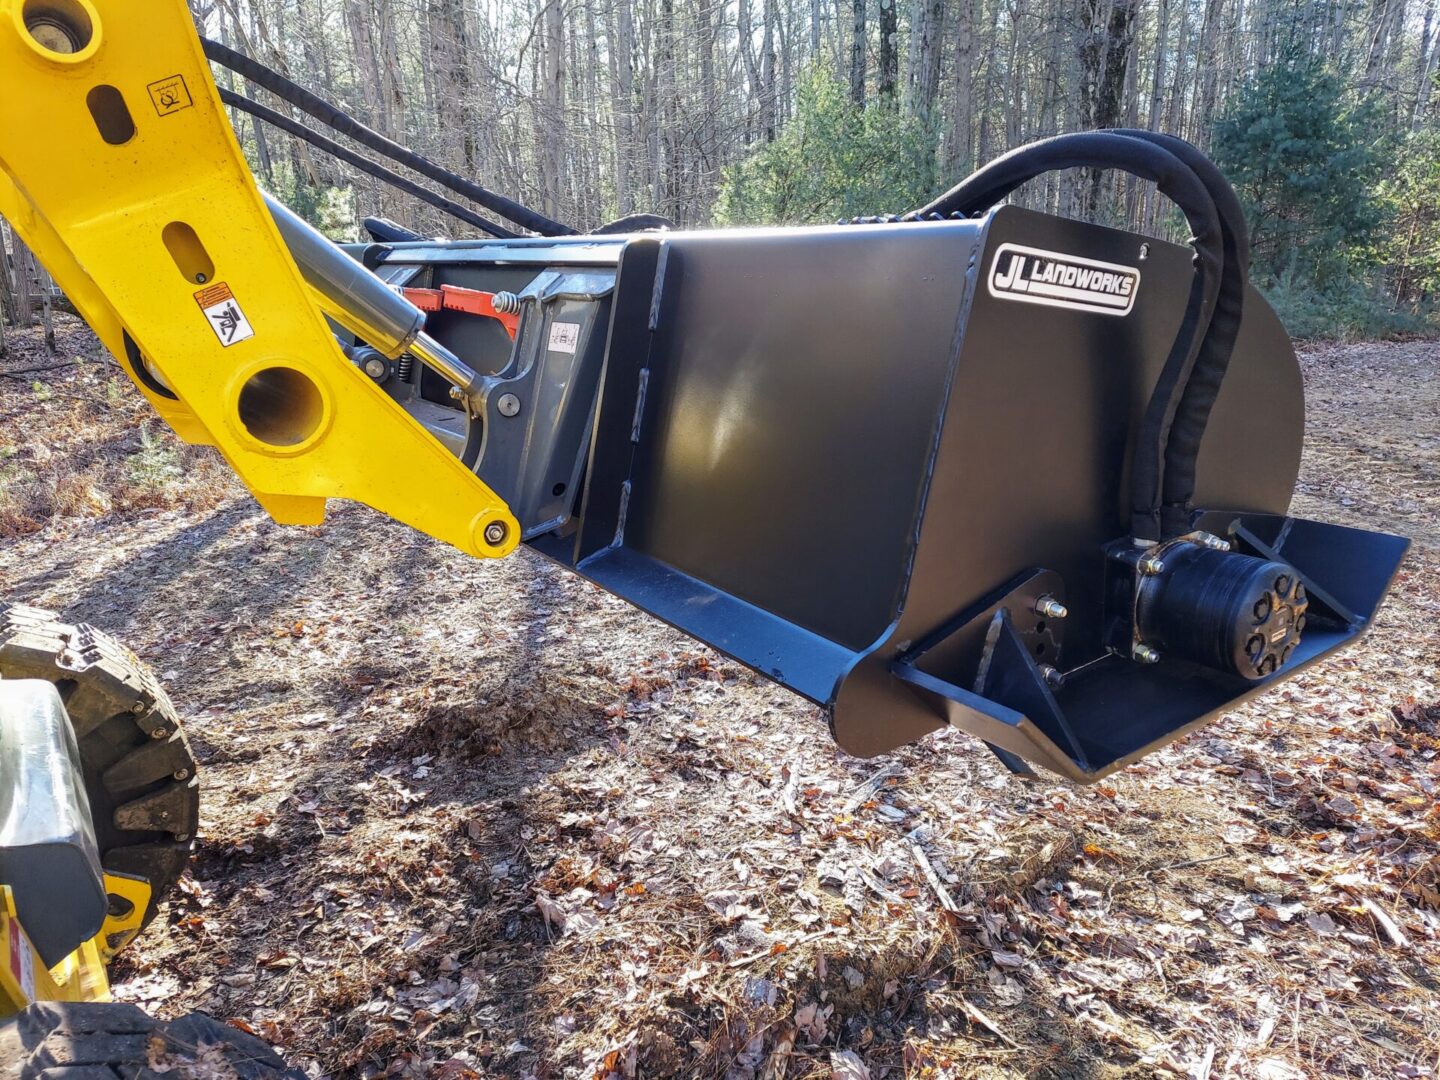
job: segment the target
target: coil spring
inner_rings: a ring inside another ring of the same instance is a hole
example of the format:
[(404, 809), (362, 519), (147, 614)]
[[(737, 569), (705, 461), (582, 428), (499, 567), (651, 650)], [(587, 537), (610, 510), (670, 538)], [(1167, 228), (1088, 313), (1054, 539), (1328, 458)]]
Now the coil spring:
[(396, 369), (396, 376), (400, 381), (410, 383), (414, 364), (414, 359), (410, 353), (406, 352), (397, 360)]
[(493, 293), (491, 302), (495, 311), (500, 314), (517, 314), (520, 310), (520, 301), (516, 294), (505, 291)]

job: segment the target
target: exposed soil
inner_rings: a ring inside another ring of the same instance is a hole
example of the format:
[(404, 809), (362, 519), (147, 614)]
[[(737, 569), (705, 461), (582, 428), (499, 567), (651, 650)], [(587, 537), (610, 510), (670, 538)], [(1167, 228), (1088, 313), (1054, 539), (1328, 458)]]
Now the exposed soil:
[[(162, 919), (115, 966), (116, 995), (167, 1016), (199, 1008), (263, 1036), (316, 1076), (1222, 1077), (1435, 1076), (1440, 1065), (1440, 344), (1415, 342), (1314, 348), (1303, 355), (1311, 426), (1296, 514), (1408, 534), (1416, 544), (1366, 642), (1095, 788), (1015, 780), (980, 745), (948, 731), (878, 761), (855, 761), (833, 748), (816, 709), (525, 551), (497, 564), (473, 561), (360, 507), (337, 505), (323, 528), (273, 526), (209, 451), (178, 447), (79, 323), (61, 319), (62, 357), (84, 362), (0, 381), (0, 594), (108, 628), (163, 674), (203, 765), (203, 825), (192, 873)], [(13, 336), (0, 373), (57, 363), (31, 332)]]

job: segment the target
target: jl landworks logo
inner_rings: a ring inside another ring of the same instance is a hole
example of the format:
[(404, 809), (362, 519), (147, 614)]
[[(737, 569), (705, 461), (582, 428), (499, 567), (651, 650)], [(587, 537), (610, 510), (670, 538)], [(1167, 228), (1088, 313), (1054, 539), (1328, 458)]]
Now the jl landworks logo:
[(997, 298), (1123, 316), (1132, 311), (1140, 279), (1140, 272), (1132, 267), (1101, 262), (1067, 254), (1005, 243), (997, 250), (988, 279), (989, 292)]

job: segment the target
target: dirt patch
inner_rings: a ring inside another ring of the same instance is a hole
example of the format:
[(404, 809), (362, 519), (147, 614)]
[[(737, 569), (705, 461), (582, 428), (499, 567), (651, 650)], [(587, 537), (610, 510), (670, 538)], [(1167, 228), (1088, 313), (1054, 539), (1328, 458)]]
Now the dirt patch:
[[(335, 506), (325, 527), (287, 530), (269, 523), (207, 452), (180, 447), (154, 424), (149, 441), (178, 466), (156, 497), (135, 495), (136, 433), (149, 414), (76, 324), (63, 324), (65, 352), (92, 358), (35, 380), (0, 378), (0, 506), (7, 507), (0, 571), (6, 594), (111, 628), (165, 675), (204, 767), (201, 851), (169, 914), (116, 966), (117, 994), (168, 1016), (199, 1007), (260, 1033), (319, 1076), (829, 1076), (834, 1054), (855, 1053), (876, 1077), (1433, 1076), (1440, 1056), (1440, 634), (1440, 346), (1418, 343), (1326, 347), (1303, 357), (1311, 422), (1296, 513), (1412, 535), (1417, 543), (1366, 642), (1093, 789), (1012, 779), (983, 748), (949, 731), (876, 761), (851, 760), (832, 747), (815, 709), (526, 552), (497, 564), (473, 562), (357, 506)], [(97, 494), (45, 503), (34, 491), (79, 475)], [(37, 345), (23, 334), (11, 367), (34, 366)]]

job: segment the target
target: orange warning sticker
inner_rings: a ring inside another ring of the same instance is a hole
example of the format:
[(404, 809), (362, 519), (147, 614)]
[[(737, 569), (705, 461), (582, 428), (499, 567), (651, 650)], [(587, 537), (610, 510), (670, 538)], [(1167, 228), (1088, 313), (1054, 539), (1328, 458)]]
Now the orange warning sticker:
[(223, 346), (227, 347), (254, 336), (254, 331), (227, 283), (220, 282), (212, 285), (194, 294), (196, 300), (212, 329)]

